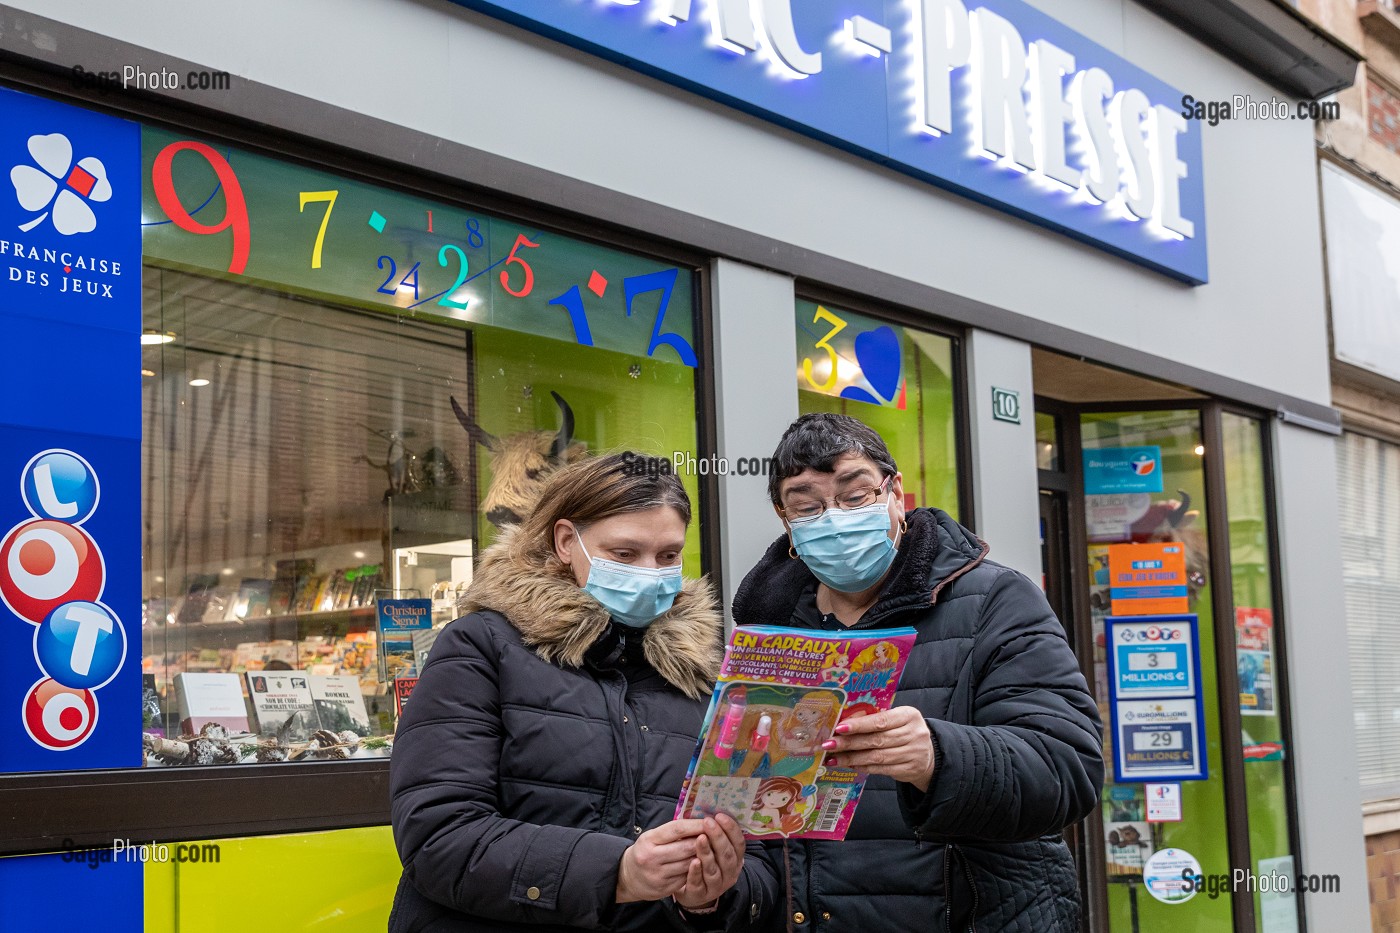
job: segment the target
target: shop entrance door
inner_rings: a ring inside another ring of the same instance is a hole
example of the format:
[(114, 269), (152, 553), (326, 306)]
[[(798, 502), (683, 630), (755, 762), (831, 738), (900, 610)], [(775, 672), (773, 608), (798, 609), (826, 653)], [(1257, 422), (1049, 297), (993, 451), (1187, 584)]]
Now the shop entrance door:
[[(1228, 883), (1232, 873), (1245, 868), (1259, 876), (1278, 864), (1292, 869), (1295, 851), (1286, 764), (1286, 684), (1274, 626), (1264, 421), (1177, 388), (1036, 352), (1036, 426), (1044, 587), (1097, 701), (1104, 726), (1105, 780), (1100, 809), (1066, 834), (1079, 865), (1085, 930), (1095, 933), (1296, 933), (1300, 928), (1298, 907)], [(1190, 701), (1130, 696), (1134, 685), (1162, 679), (1156, 672), (1140, 678), (1120, 676), (1135, 661), (1160, 663), (1180, 657), (1194, 661)], [(1175, 561), (1160, 593), (1134, 593), (1133, 560), (1152, 573), (1157, 559)], [(1189, 651), (1160, 650), (1168, 614), (1189, 620), (1171, 633), (1189, 640)], [(1250, 687), (1242, 689), (1237, 667), (1251, 672)], [(1163, 862), (1177, 882), (1163, 885)], [(1135, 641), (1121, 645), (1131, 626)]]

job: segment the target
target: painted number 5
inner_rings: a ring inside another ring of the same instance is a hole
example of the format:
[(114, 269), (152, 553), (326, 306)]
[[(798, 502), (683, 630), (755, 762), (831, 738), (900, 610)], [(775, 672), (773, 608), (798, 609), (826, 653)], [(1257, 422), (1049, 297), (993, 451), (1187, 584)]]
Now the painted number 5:
[(517, 264), (522, 267), (524, 275), (522, 287), (518, 291), (510, 286), (509, 271), (504, 269), (499, 273), (500, 282), (503, 288), (514, 297), (525, 297), (532, 291), (534, 283), (534, 275), (531, 266), (523, 259), (516, 255), (521, 246), (536, 248), (539, 244), (531, 241), (523, 234), (519, 234), (516, 239), (506, 260), (506, 265)]
[(819, 306), (814, 315), (813, 322), (824, 321), (833, 325), (832, 329), (816, 342), (815, 347), (826, 352), (829, 362), (829, 377), (823, 382), (817, 382), (813, 373), (814, 367), (811, 357), (803, 358), (803, 374), (808, 383), (819, 391), (828, 392), (835, 387), (838, 380), (838, 356), (829, 341), (847, 326), (847, 322), (835, 315), (827, 309)]

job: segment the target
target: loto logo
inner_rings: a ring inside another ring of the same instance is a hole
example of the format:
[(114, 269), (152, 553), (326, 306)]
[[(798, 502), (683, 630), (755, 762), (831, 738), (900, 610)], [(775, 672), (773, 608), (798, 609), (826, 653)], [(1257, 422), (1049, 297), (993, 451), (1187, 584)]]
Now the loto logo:
[(111, 198), (112, 190), (103, 161), (93, 156), (84, 157), (74, 164), (72, 143), (64, 134), (32, 135), (28, 141), (28, 152), (36, 165), (16, 165), (11, 169), (10, 178), (21, 208), (38, 214), (18, 227), (26, 233), (51, 216), (55, 230), (65, 236), (94, 231), (97, 221), (90, 202), (105, 202)]
[(120, 670), (127, 652), (126, 633), (117, 614), (99, 600), (105, 585), (105, 565), (97, 542), (80, 525), (95, 513), (100, 498), (98, 476), (88, 461), (72, 451), (51, 448), (36, 455), (24, 467), (20, 480), (21, 498), (32, 517), (14, 526), (0, 541), (0, 596), (11, 612), (34, 627), (33, 652), (41, 676), (25, 695), (21, 715), (26, 731), (37, 744), (57, 752), (75, 748), (91, 735), (99, 714), (94, 691), (110, 682)]

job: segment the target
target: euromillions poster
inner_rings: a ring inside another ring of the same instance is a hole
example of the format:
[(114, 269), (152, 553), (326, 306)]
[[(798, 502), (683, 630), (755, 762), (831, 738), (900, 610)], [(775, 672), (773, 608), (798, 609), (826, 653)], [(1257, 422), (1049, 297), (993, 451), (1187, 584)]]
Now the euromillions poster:
[(9, 183), (0, 194), (0, 317), (9, 346), (33, 349), (9, 354), (0, 374), (0, 599), (0, 771), (15, 772), (135, 767), (141, 765), (140, 584), (140, 360), (141, 304), (140, 139), (137, 124), (0, 88), (0, 155)]

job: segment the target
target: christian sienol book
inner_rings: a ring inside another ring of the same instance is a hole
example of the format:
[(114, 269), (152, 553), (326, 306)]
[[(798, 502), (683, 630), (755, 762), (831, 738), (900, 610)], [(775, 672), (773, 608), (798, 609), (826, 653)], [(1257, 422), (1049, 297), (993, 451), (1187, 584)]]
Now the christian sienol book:
[(825, 767), (822, 747), (842, 719), (889, 709), (916, 633), (913, 627), (845, 632), (777, 627), (736, 627), (731, 634), (721, 669), (679, 800), (676, 818), (690, 818), (723, 811), (734, 818), (749, 838), (779, 837), (844, 840), (866, 778), (854, 770)]

